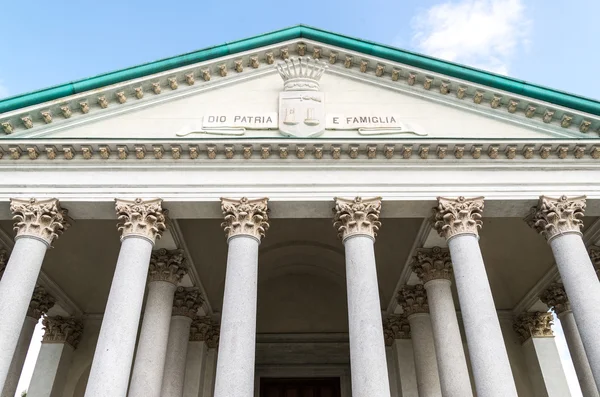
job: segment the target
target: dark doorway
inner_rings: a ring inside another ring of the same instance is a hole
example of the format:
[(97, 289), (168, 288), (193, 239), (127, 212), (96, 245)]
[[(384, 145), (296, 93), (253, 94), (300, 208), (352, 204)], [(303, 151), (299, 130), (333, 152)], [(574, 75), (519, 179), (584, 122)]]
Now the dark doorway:
[(260, 385), (260, 397), (341, 397), (340, 384), (340, 378), (261, 378)]

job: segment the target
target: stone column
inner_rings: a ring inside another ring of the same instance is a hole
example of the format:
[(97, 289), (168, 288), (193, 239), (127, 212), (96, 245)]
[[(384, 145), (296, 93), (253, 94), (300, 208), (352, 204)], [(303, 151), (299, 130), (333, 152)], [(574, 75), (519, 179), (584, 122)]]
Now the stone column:
[(165, 212), (160, 199), (148, 200), (137, 199), (133, 201), (116, 199), (116, 210), (119, 221), (118, 229), (122, 232), (121, 247), (105, 311), (86, 389), (85, 397), (124, 397), (127, 392), (145, 287), (151, 254), (155, 240), (160, 237), (165, 229)]
[(207, 360), (207, 351), (209, 347), (213, 349), (218, 345), (218, 324), (212, 320), (209, 316), (197, 317), (191, 322), (190, 333), (185, 371), (183, 397), (197, 397), (201, 396), (204, 377), (206, 372)]
[(184, 384), (185, 368), (190, 331), (192, 320), (197, 316), (197, 312), (203, 301), (198, 288), (194, 287), (186, 288), (179, 286), (174, 294), (171, 322), (168, 340), (167, 352), (162, 383), (161, 397), (181, 397), (183, 394)]
[(381, 198), (363, 199), (357, 196), (354, 200), (335, 197), (334, 225), (345, 248), (346, 272), (349, 325), (352, 395), (356, 397), (386, 397), (390, 396), (380, 303), (374, 251), (374, 245), (376, 234), (381, 224), (379, 217), (381, 206)]
[(38, 277), (46, 251), (52, 243), (69, 225), (68, 211), (61, 208), (58, 199), (29, 200), (17, 199), (11, 199), (10, 208), (15, 221), (14, 226), (16, 233), (15, 244), (0, 281), (0, 318), (2, 322), (0, 329), (0, 382), (0, 389), (3, 389), (18, 342), (28, 308)]
[(436, 397), (442, 397), (442, 395), (433, 334), (426, 293), (423, 285), (419, 284), (412, 286), (405, 286), (399, 293), (398, 298), (398, 302), (402, 307), (405, 315), (409, 322), (413, 344), (417, 384), (418, 392), (419, 396)]
[[(46, 292), (44, 288), (39, 285), (35, 287), (34, 291), (21, 332), (17, 346), (13, 357), (5, 384), (0, 397), (14, 397), (17, 390), (19, 380), (35, 328), (41, 316), (47, 313), (48, 310), (53, 307), (55, 303), (55, 299)], [(0, 262), (0, 268), (2, 267)]]
[(537, 207), (532, 208), (532, 213), (526, 219), (527, 223), (545, 237), (551, 247), (559, 272), (571, 305), (596, 384), (600, 386), (600, 317), (598, 313), (598, 304), (600, 300), (600, 284), (583, 241), (581, 231), (585, 207), (585, 197), (568, 198), (564, 196), (557, 198), (541, 196)]
[(427, 298), (430, 312), (442, 393), (446, 397), (464, 397), (473, 396), (470, 379), (451, 290), (452, 265), (448, 249), (435, 247), (418, 249), (413, 263), (413, 269), (423, 283), (424, 287), (427, 292)]
[(467, 199), (463, 197), (456, 198), (446, 198), (438, 197), (438, 205), (434, 210), (433, 224), (438, 233), (447, 240), (452, 260), (455, 279), (476, 390), (477, 397), (517, 397), (517, 392), (493, 299), (478, 241), (478, 230), (482, 225), (481, 219), (485, 200), (481, 197)]
[[(418, 393), (413, 349), (412, 344), (410, 330), (410, 326), (407, 319), (403, 316), (395, 315), (389, 315), (384, 322), (384, 338), (386, 346), (386, 350), (389, 348), (393, 357), (395, 372), (390, 373), (391, 391), (393, 397), (395, 388), (397, 397), (418, 397)], [(388, 362), (388, 372), (390, 367)]]
[(203, 380), (201, 397), (213, 397), (214, 393), (215, 380), (216, 376), (216, 371), (218, 355), (218, 345), (214, 348), (209, 348), (207, 352), (205, 374)]
[(583, 397), (600, 397), (599, 392), (594, 380), (592, 372), (571, 308), (564, 287), (561, 283), (554, 283), (545, 290), (540, 297), (541, 301), (549, 306), (555, 313), (559, 319), (563, 330), (570, 354), (577, 376), (582, 392)]
[(600, 247), (594, 246), (593, 246), (589, 248), (589, 254), (597, 276), (600, 282)]
[(183, 250), (172, 250), (160, 249), (153, 252), (151, 256), (148, 278), (148, 293), (133, 371), (128, 396), (133, 397), (160, 397), (166, 356), (174, 294), (177, 285), (187, 272), (184, 261)]
[(39, 397), (62, 397), (63, 391), (73, 352), (76, 349), (83, 331), (83, 326), (81, 321), (71, 318), (64, 318), (58, 316), (54, 317), (47, 317), (43, 319), (43, 323), (45, 331), (41, 347), (28, 390), (28, 395)]
[(221, 342), (219, 346), (214, 395), (218, 397), (252, 397), (254, 392), (255, 347), (256, 329), (258, 258), (258, 248), (261, 240), (269, 226), (268, 221), (267, 198), (252, 200), (245, 198), (235, 200), (222, 198), (222, 209), (224, 216), (223, 225), (229, 246), (228, 253), (223, 308), (221, 320)]
[(514, 325), (514, 329), (520, 336), (528, 368), (528, 374), (534, 390), (535, 395), (553, 397), (567, 397), (571, 396), (551, 327), (553, 316), (550, 312), (524, 312), (515, 319)]

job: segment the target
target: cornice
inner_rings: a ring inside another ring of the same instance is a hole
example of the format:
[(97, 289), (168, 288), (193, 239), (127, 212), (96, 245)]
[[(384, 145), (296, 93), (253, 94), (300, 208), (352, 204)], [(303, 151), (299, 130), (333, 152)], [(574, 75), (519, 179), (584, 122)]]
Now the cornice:
[(488, 114), (511, 119), (530, 126), (562, 132), (567, 137), (584, 137), (590, 132), (598, 133), (600, 126), (600, 117), (542, 101), (447, 76), (422, 69), (311, 40), (300, 38), (274, 44), (265, 47), (138, 78), (5, 113), (0, 118), (1, 131), (6, 135), (46, 131), (60, 124), (79, 122), (87, 119), (92, 120), (103, 114), (109, 115), (120, 109), (137, 109), (140, 105), (149, 106), (165, 99), (179, 97), (209, 88), (215, 88), (225, 83), (233, 83), (241, 78), (247, 78), (273, 72), (273, 63), (291, 56), (311, 56), (328, 62), (331, 72), (355, 77), (394, 89), (457, 104), (468, 109), (484, 110)]

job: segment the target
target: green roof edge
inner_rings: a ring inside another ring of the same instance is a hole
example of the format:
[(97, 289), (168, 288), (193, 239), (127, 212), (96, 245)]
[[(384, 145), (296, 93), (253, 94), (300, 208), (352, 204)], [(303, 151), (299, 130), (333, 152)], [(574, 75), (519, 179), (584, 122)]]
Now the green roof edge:
[(388, 46), (346, 36), (303, 25), (298, 25), (269, 33), (208, 48), (84, 79), (0, 100), (0, 113), (6, 112), (30, 106), (133, 79), (200, 62), (255, 49), (276, 43), (298, 38), (306, 38), (327, 44), (397, 62), (494, 88), (548, 102), (554, 104), (600, 116), (600, 102), (594, 100), (492, 73), (418, 54)]

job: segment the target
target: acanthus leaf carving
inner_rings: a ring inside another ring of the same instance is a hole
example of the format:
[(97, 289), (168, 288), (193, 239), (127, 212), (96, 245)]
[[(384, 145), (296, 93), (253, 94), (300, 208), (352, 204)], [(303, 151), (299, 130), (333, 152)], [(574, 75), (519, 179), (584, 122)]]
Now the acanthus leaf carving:
[(334, 228), (338, 231), (338, 236), (343, 240), (356, 235), (365, 235), (374, 239), (381, 225), (379, 218), (381, 207), (381, 198), (379, 197), (364, 199), (360, 197), (353, 199), (346, 199), (335, 197), (335, 207), (333, 208), (334, 216)]
[(439, 279), (451, 280), (453, 271), (449, 250), (447, 248), (435, 247), (431, 248), (418, 248), (414, 257), (412, 267), (414, 271), (424, 284), (432, 280)]
[(525, 220), (528, 224), (549, 241), (555, 237), (565, 234), (575, 233), (581, 235), (581, 229), (584, 225), (582, 220), (586, 206), (586, 197), (582, 196), (570, 198), (563, 196), (559, 198), (553, 198), (541, 195), (537, 206), (531, 209), (531, 213)]
[(50, 294), (49, 295), (43, 286), (36, 285), (27, 311), (27, 316), (38, 320), (41, 316), (46, 314), (54, 305), (56, 301)]
[(185, 259), (183, 250), (179, 249), (173, 250), (160, 249), (152, 252), (150, 262), (148, 280), (149, 282), (158, 281), (166, 281), (171, 283), (177, 285), (187, 273), (186, 259)]
[(184, 316), (193, 319), (197, 316), (197, 311), (202, 305), (204, 301), (197, 287), (178, 287), (175, 292), (173, 303), (172, 316)]
[(228, 239), (240, 235), (244, 235), (253, 237), (260, 241), (265, 234), (269, 227), (268, 206), (268, 198), (250, 199), (244, 197), (238, 200), (226, 198), (221, 198), (221, 207), (224, 217), (224, 222), (220, 225), (223, 227)]
[(563, 284), (561, 283), (553, 283), (545, 290), (544, 290), (540, 296), (540, 300), (551, 308), (557, 315), (567, 311), (571, 310), (569, 301)]
[(403, 287), (398, 293), (397, 300), (403, 309), (404, 316), (408, 317), (414, 314), (425, 313), (429, 313), (428, 301), (426, 291), (422, 284), (415, 284), (417, 285)]
[(83, 325), (81, 321), (73, 318), (64, 318), (60, 316), (56, 316), (54, 317), (45, 317), (42, 321), (44, 329), (43, 343), (67, 343), (76, 349), (80, 340), (83, 329)]
[(157, 199), (145, 200), (138, 198), (134, 200), (116, 199), (115, 204), (116, 213), (119, 221), (117, 227), (122, 233), (121, 239), (132, 236), (144, 237), (153, 243), (159, 238), (166, 229), (166, 217), (167, 211), (162, 208), (162, 199)]
[(526, 312), (519, 315), (515, 320), (513, 328), (519, 335), (522, 343), (533, 337), (553, 337), (554, 335), (551, 327), (553, 322), (553, 315), (549, 312)]
[(14, 225), (13, 229), (16, 231), (16, 238), (28, 236), (39, 239), (43, 241), (50, 247), (55, 238), (59, 237), (70, 225), (70, 220), (67, 210), (60, 207), (60, 202), (56, 199), (11, 199), (10, 204), (10, 209), (13, 215)]
[(391, 346), (396, 339), (410, 339), (411, 337), (410, 326), (405, 316), (395, 315), (389, 315), (384, 321), (383, 325), (384, 335), (384, 341), (387, 346)]
[(438, 206), (433, 209), (434, 215), (432, 221), (434, 227), (441, 237), (448, 239), (457, 235), (464, 234), (472, 234), (478, 236), (478, 231), (482, 226), (483, 223), (481, 219), (484, 206), (484, 197), (468, 198), (462, 197), (450, 198), (438, 197)]
[(218, 347), (220, 330), (219, 324), (208, 316), (198, 317), (194, 318), (190, 327), (190, 334), (189, 341), (204, 341), (209, 348), (214, 348)]

